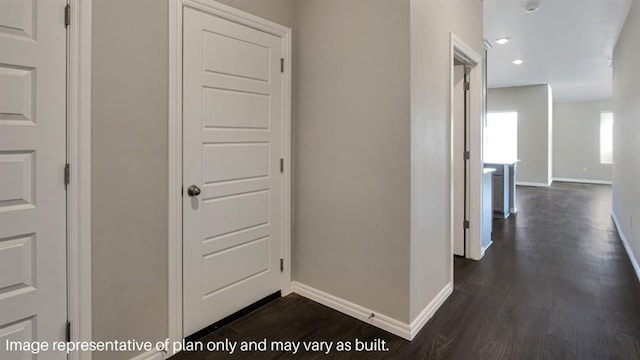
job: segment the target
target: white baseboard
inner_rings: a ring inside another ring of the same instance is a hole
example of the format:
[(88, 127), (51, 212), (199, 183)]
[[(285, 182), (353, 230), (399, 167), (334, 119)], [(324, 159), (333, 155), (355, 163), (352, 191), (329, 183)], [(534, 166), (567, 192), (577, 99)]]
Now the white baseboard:
[(611, 216), (613, 220), (624, 247), (631, 262), (636, 274), (639, 282), (640, 280), (640, 266), (625, 235), (621, 228), (620, 224), (615, 213), (612, 211)]
[(436, 312), (448, 298), (453, 292), (453, 285), (450, 281), (439, 293), (423, 310), (410, 325), (410, 336), (411, 340), (416, 336), (433, 316)]
[(165, 358), (164, 354), (161, 352), (156, 350), (152, 350), (152, 351), (147, 352), (134, 357), (130, 360), (164, 360)]
[[(377, 313), (374, 311), (314, 288), (297, 282), (292, 282), (292, 291), (304, 297), (362, 321), (394, 334), (408, 340), (411, 340), (411, 332), (408, 324), (402, 322), (385, 315)], [(370, 319), (372, 313), (376, 315)]]
[(491, 240), (487, 246), (482, 248), (481, 251), (482, 258), (484, 256), (486, 251), (493, 243)]
[(613, 181), (594, 180), (588, 179), (584, 179), (564, 178), (554, 178), (553, 181), (556, 182), (566, 182), (575, 183), (592, 184), (596, 184), (611, 185)]
[(549, 187), (550, 185), (551, 184), (543, 183), (531, 182), (527, 182), (517, 181), (516, 184), (517, 186), (521, 186), (540, 187)]
[[(292, 291), (304, 297), (362, 321), (403, 338), (407, 340), (412, 340), (441, 306), (453, 291), (453, 287), (452, 283), (447, 284), (433, 300), (426, 307), (411, 324), (405, 323), (351, 302), (298, 282), (292, 282)], [(376, 314), (372, 319), (371, 314)]]

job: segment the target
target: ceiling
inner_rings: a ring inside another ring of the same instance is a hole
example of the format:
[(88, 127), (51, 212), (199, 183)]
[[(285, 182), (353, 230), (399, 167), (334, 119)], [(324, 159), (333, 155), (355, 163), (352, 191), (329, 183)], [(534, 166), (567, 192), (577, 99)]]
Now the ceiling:
[[(561, 102), (612, 99), (612, 70), (608, 65), (608, 61), (612, 56), (615, 44), (625, 20), (632, 0), (541, 0), (537, 12), (525, 13), (524, 6), (532, 0), (484, 0), (484, 38), (491, 42), (493, 49), (488, 52), (488, 84), (489, 88), (542, 84), (551, 84), (555, 102)], [(495, 40), (503, 37), (510, 37), (510, 42), (504, 45), (496, 44)], [(516, 59), (525, 60), (522, 65), (511, 64)]]

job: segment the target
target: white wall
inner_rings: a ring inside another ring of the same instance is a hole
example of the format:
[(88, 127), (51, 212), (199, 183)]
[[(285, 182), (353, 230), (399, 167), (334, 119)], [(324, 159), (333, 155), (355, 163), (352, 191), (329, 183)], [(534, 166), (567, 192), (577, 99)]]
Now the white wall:
[(552, 178), (552, 144), (553, 140), (551, 135), (553, 123), (552, 94), (548, 85), (529, 86), (488, 89), (488, 112), (505, 112), (518, 111), (518, 158), (522, 160), (517, 169), (517, 182), (531, 183), (541, 185), (548, 185)]
[(600, 125), (602, 112), (610, 112), (614, 109), (611, 101), (589, 101), (587, 102), (578, 102), (558, 103), (554, 104), (553, 143), (553, 176), (557, 179), (574, 179), (588, 181), (612, 181), (612, 164), (600, 164)]
[(409, 162), (410, 157), (409, 98), (409, 0), (306, 0), (297, 2), (297, 31), (294, 35), (296, 72), (295, 81), (297, 103), (295, 115), (295, 139), (293, 275), (294, 280), (404, 322), (409, 320), (409, 221), (410, 193)]
[(640, 33), (640, 2), (636, 0), (633, 4), (619, 39), (614, 53), (613, 84), (614, 131), (613, 174), (613, 212), (618, 221), (620, 233), (627, 241), (633, 258), (640, 260), (640, 204), (640, 73), (637, 68), (640, 61), (640, 43), (637, 38)]
[[(168, 8), (166, 0), (93, 0), (92, 94), (92, 320), (93, 340), (98, 341), (137, 339), (141, 341), (160, 341), (167, 337), (168, 330), (168, 248), (167, 218), (168, 204), (167, 122), (168, 80)], [(112, 353), (103, 352), (92, 355), (95, 360), (105, 359), (114, 360), (132, 358), (132, 354), (117, 352)]]
[(480, 54), (484, 53), (483, 42), (483, 15), (482, 2), (474, 0), (411, 0), (411, 301), (410, 320), (414, 320), (420, 313), (450, 281), (450, 272), (452, 259), (450, 238), (450, 193), (451, 189), (450, 158), (450, 69), (452, 61), (450, 53), (450, 32), (454, 33)]

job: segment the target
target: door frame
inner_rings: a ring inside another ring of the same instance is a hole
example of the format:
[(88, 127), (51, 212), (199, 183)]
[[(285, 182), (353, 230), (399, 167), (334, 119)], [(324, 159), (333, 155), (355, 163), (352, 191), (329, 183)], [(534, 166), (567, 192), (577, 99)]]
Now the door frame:
[[(65, 236), (66, 254), (65, 264), (66, 268), (67, 321), (71, 323), (70, 339), (72, 342), (91, 341), (92, 336), (91, 289), (91, 74), (92, 0), (67, 0), (65, 4), (70, 6), (70, 23), (66, 32), (66, 94), (65, 98), (66, 120), (66, 161), (69, 165), (69, 182), (66, 193), (66, 232)], [(67, 354), (70, 360), (91, 360), (92, 354), (88, 352), (74, 352)], [(63, 17), (65, 9), (61, 8), (59, 13), (45, 15)]]
[[(70, 7), (70, 25), (67, 32), (67, 160), (70, 165), (70, 179), (67, 191), (67, 265), (68, 293), (67, 316), (71, 326), (71, 341), (92, 341), (91, 262), (91, 61), (92, 17), (92, 0), (67, 0)], [(70, 360), (90, 360), (92, 356), (91, 352), (76, 352), (68, 354)]]
[[(470, 85), (469, 96), (469, 107), (466, 120), (469, 121), (469, 130), (468, 134), (470, 147), (469, 178), (470, 193), (468, 194), (469, 202), (469, 215), (470, 227), (468, 231), (468, 240), (465, 245), (465, 257), (475, 260), (479, 260), (483, 257), (482, 246), (482, 174), (483, 168), (482, 164), (483, 102), (483, 57), (454, 33), (450, 33), (450, 101), (449, 105), (450, 135), (450, 255), (453, 259), (454, 239), (454, 227), (463, 224), (455, 224), (454, 209), (454, 191), (462, 191), (454, 187), (455, 165), (464, 160), (456, 158), (454, 148), (454, 62), (455, 58), (471, 69), (468, 73)], [(450, 277), (453, 282), (453, 263), (451, 259)]]
[[(291, 180), (292, 176), (291, 157), (291, 41), (292, 31), (288, 28), (213, 0), (169, 0), (169, 99), (168, 103), (169, 117), (168, 127), (169, 189), (168, 234), (169, 276), (169, 341), (180, 341), (184, 338), (183, 329), (183, 316), (182, 219), (182, 140), (182, 26), (183, 8), (187, 6), (277, 36), (282, 39), (285, 56), (283, 110), (283, 152), (284, 156), (283, 195), (283, 233), (281, 256), (285, 264), (281, 282), (281, 292), (283, 296), (291, 293)], [(173, 355), (170, 348), (167, 356)]]

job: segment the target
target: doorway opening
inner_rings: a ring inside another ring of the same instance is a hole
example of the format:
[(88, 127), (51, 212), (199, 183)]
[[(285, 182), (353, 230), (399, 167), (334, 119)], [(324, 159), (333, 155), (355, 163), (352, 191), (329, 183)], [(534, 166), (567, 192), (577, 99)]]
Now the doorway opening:
[(454, 58), (453, 71), (454, 80), (453, 91), (453, 154), (455, 158), (465, 160), (455, 162), (453, 171), (454, 185), (454, 239), (453, 254), (456, 256), (466, 257), (468, 253), (469, 231), (469, 200), (470, 195), (469, 190), (469, 176), (468, 155), (470, 154), (469, 143), (469, 98), (470, 82), (469, 76), (470, 68), (461, 60)]
[(450, 141), (451, 177), (451, 276), (453, 280), (453, 257), (458, 256), (479, 261), (483, 257), (482, 234), (483, 227), (482, 220), (482, 205), (483, 201), (482, 190), (483, 173), (482, 156), (482, 140), (484, 106), (483, 95), (484, 84), (483, 77), (483, 58), (477, 51), (467, 45), (453, 34), (451, 34), (450, 87), (450, 125), (451, 137)]

